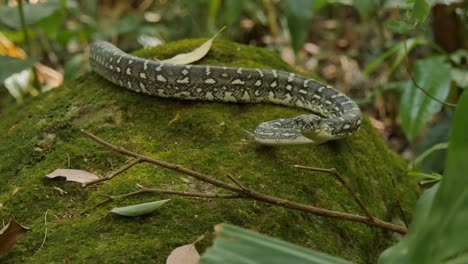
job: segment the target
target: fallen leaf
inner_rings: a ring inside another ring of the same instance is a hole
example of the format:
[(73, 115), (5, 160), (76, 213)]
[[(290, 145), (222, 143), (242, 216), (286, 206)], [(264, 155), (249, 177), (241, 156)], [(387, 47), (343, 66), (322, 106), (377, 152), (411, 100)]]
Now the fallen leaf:
[(171, 199), (166, 199), (164, 200), (163, 200), (152, 202), (128, 206), (115, 208), (112, 209), (111, 212), (121, 215), (126, 216), (138, 216), (151, 213), (152, 212), (161, 206), (165, 203)]
[(168, 124), (170, 125), (175, 122), (179, 120), (181, 117), (181, 116), (178, 112), (171, 121), (170, 120)]
[(7, 253), (18, 240), (27, 233), (30, 229), (21, 225), (12, 219), (8, 224), (4, 226), (2, 230), (0, 230), (0, 254), (2, 254)]
[(166, 264), (197, 264), (200, 258), (200, 256), (197, 250), (196, 249), (194, 244), (190, 244), (179, 247), (178, 247), (172, 251), (168, 258), (166, 262)]
[(43, 150), (43, 149), (39, 147), (35, 147), (34, 150), (36, 152), (42, 152)]
[(195, 244), (205, 238), (202, 234), (195, 242), (194, 242), (190, 244), (181, 246), (174, 249), (169, 256), (166, 261), (166, 264), (196, 264), (199, 262), (200, 256), (198, 252), (195, 247)]
[(11, 196), (13, 196), (17, 193), (19, 192), (20, 188), (19, 187), (15, 187), (15, 188), (12, 193)]
[(86, 183), (93, 180), (100, 179), (96, 175), (89, 172), (83, 170), (67, 169), (58, 169), (53, 172), (47, 175), (46, 176), (46, 177), (51, 178), (61, 177), (65, 177), (67, 181), (69, 181), (81, 183)]
[(167, 63), (182, 65), (190, 64), (191, 63), (199, 60), (205, 56), (209, 51), (214, 40), (226, 27), (223, 27), (211, 38), (205, 42), (200, 46), (192, 51), (188, 53), (185, 53), (179, 54), (171, 58), (165, 60), (161, 60), (160, 62)]

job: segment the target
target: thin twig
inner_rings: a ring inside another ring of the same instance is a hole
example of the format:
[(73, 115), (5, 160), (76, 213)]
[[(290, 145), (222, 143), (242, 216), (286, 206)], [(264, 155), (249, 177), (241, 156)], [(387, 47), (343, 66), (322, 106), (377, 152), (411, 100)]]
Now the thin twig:
[(247, 191), (248, 191), (248, 187), (247, 189), (243, 184), (242, 185), (240, 181), (236, 179), (233, 175), (229, 174), (227, 175), (229, 179), (242, 189), (242, 190)]
[[(264, 194), (250, 189), (245, 190), (239, 187), (228, 184), (196, 171), (185, 168), (181, 166), (158, 160), (139, 154), (111, 144), (86, 131), (82, 130), (82, 133), (97, 142), (121, 154), (137, 158), (141, 158), (144, 162), (150, 163), (179, 172), (226, 190), (234, 192), (240, 195), (241, 197), (281, 206), (287, 208), (293, 209), (320, 216), (334, 218), (366, 224), (370, 226), (374, 226), (402, 234), (407, 233), (407, 228), (397, 225), (375, 218), (370, 218), (366, 216), (357, 215), (340, 212), (298, 203)], [(127, 196), (142, 193), (139, 191), (127, 194), (123, 194)]]
[(140, 158), (136, 158), (136, 159), (125, 165), (116, 171), (112, 173), (105, 177), (100, 178), (95, 180), (90, 181), (82, 184), (82, 187), (84, 187), (95, 184), (100, 182), (107, 181), (124, 172), (134, 166), (144, 161)]
[(443, 105), (451, 107), (456, 107), (457, 105), (452, 103), (446, 102), (443, 101), (437, 98), (430, 94), (422, 87), (418, 84), (413, 76), (410, 71), (408, 67), (409, 63), (408, 55), (408, 51), (406, 43), (406, 40), (404, 40), (403, 43), (405, 50), (406, 56), (405, 54), (405, 59), (406, 63), (405, 67), (404, 67), (411, 80), (415, 87), (422, 91), (423, 93), (432, 99), (438, 102)]
[(48, 230), (47, 223), (47, 216), (49, 209), (47, 209), (44, 215), (44, 223), (45, 227), (44, 236), (43, 240), (39, 248), (34, 254), (35, 255), (42, 249), (46, 241), (47, 237)]
[(118, 147), (107, 142), (84, 130), (81, 130), (81, 132), (98, 143), (107, 147), (119, 153), (136, 158), (141, 158), (145, 162), (151, 163), (168, 169), (182, 173), (213, 185), (230, 191), (237, 192), (241, 191), (242, 189), (238, 187), (231, 185), (219, 180), (214, 179), (196, 171), (185, 168), (181, 166), (158, 160), (127, 150), (121, 147)]
[(374, 219), (374, 218), (366, 207), (362, 201), (346, 182), (344, 179), (335, 168), (326, 169), (326, 168), (309, 167), (300, 165), (295, 165), (292, 167), (299, 169), (312, 171), (326, 173), (333, 175), (345, 188), (358, 205), (364, 214), (370, 219)]
[(395, 179), (392, 174), (389, 174), (394, 191), (395, 195), (395, 197), (398, 209), (399, 209), (401, 217), (406, 227), (410, 226), (409, 225), (405, 214), (403, 209), (401, 205), (400, 199), (400, 195), (396, 185), (396, 183)]

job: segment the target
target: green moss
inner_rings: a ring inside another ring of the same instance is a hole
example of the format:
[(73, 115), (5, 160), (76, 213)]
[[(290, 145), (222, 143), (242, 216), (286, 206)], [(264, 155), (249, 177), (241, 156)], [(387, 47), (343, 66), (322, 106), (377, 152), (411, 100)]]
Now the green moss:
[[(109, 208), (167, 198), (163, 195), (144, 195), (116, 201), (83, 214), (79, 214), (102, 200), (101, 194), (119, 194), (136, 190), (137, 183), (158, 188), (205, 192), (217, 192), (215, 188), (184, 175), (146, 164), (138, 165), (107, 183), (84, 189), (76, 184), (45, 179), (45, 175), (58, 168), (84, 169), (104, 176), (131, 160), (106, 149), (83, 136), (79, 131), (85, 129), (108, 141), (131, 150), (202, 172), (228, 182), (226, 175), (231, 174), (250, 187), (272, 195), (325, 208), (353, 213), (360, 213), (358, 208), (343, 188), (329, 175), (293, 170), (290, 166), (297, 164), (338, 169), (376, 217), (389, 221), (399, 221), (398, 213), (389, 174), (397, 178), (404, 208), (410, 210), (416, 198), (410, 180), (404, 177), (405, 164), (384, 145), (366, 118), (357, 136), (317, 146), (312, 145), (274, 148), (261, 146), (251, 141), (244, 129), (251, 130), (262, 121), (302, 114), (302, 110), (262, 104), (252, 105), (194, 102), (155, 98), (134, 93), (110, 84), (95, 74), (90, 73), (55, 90), (27, 100), (24, 104), (8, 106), (0, 114), (0, 191), (0, 219), (7, 221), (13, 219), (33, 229), (1, 261), (10, 262), (50, 263), (57, 262), (100, 262), (109, 263), (150, 262), (163, 263), (173, 248), (194, 241), (200, 234), (211, 234), (214, 224), (228, 222), (358, 262), (373, 262), (381, 251), (392, 242), (390, 233), (363, 225), (319, 217), (262, 203), (242, 200), (210, 200), (175, 197), (154, 214), (136, 218), (125, 218), (109, 213)], [(250, 67), (271, 68), (294, 71), (270, 51), (217, 40), (208, 56), (198, 63)], [(135, 53), (140, 56), (164, 58), (177, 53), (189, 51), (204, 40), (186, 40)], [(39, 250), (44, 234), (44, 216), (47, 210), (47, 239), (43, 248)], [(69, 193), (62, 196), (54, 187), (59, 187)], [(201, 243), (202, 249), (210, 244), (208, 240)], [(20, 189), (12, 196), (14, 188)]]

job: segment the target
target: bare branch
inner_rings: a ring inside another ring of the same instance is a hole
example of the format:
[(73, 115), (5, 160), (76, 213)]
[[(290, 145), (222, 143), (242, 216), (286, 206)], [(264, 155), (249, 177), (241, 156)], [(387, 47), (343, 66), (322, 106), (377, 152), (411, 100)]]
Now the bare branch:
[(95, 180), (90, 181), (82, 184), (82, 187), (84, 187), (95, 184), (100, 182), (107, 181), (124, 172), (134, 166), (144, 161), (140, 158), (136, 158), (136, 159), (125, 165), (118, 170), (112, 173), (105, 177), (100, 178)]
[(242, 189), (237, 187), (207, 176), (201, 173), (182, 167), (183, 166), (173, 164), (158, 160), (124, 149), (125, 148), (115, 146), (107, 142), (84, 130), (81, 130), (81, 132), (98, 143), (107, 147), (119, 153), (136, 158), (141, 158), (142, 161), (154, 164), (159, 166), (191, 176), (205, 182), (209, 183), (213, 185), (230, 191), (237, 192), (241, 191)]
[(319, 172), (326, 173), (333, 175), (345, 188), (358, 205), (364, 214), (370, 219), (374, 219), (374, 218), (361, 200), (355, 192), (354, 192), (335, 168), (326, 169), (326, 168), (309, 167), (305, 166), (297, 165), (292, 166), (295, 168), (306, 170)]
[[(119, 153), (139, 159), (146, 162), (176, 171), (226, 190), (233, 192), (238, 194), (231, 194), (228, 198), (246, 198), (276, 205), (309, 213), (320, 216), (339, 219), (366, 224), (370, 226), (374, 226), (402, 234), (407, 233), (407, 228), (367, 216), (363, 216), (325, 209), (298, 203), (282, 199), (255, 191), (244, 187), (243, 188), (228, 184), (224, 182), (196, 171), (185, 168), (181, 166), (158, 160), (139, 154), (111, 144), (86, 131), (82, 130), (82, 133), (97, 142)], [(172, 194), (205, 198), (225, 198), (227, 197), (209, 197), (214, 194), (190, 195), (194, 193), (163, 190), (157, 190), (156, 192), (164, 193), (162, 191)], [(117, 196), (106, 196), (109, 198), (97, 206), (115, 199), (143, 193), (154, 192), (149, 189), (142, 188), (141, 190)], [(332, 173), (333, 170), (317, 168), (317, 171)], [(230, 178), (240, 186), (238, 181), (231, 176)]]

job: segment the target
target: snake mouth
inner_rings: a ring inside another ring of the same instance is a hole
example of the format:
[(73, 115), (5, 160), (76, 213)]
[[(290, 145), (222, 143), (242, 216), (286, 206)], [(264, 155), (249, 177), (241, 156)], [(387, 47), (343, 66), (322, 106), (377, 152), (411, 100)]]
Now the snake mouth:
[(260, 144), (270, 146), (288, 146), (293, 145), (314, 144), (319, 144), (301, 135), (296, 136), (292, 141), (291, 138), (284, 138), (276, 137), (278, 138), (267, 137), (255, 136), (255, 141)]

